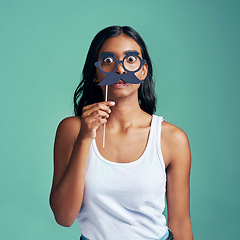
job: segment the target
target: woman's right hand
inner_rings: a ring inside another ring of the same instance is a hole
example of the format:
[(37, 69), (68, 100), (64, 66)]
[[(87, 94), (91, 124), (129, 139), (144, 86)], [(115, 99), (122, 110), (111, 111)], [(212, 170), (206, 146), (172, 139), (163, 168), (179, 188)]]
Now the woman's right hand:
[(109, 101), (106, 101), (102, 102), (96, 103), (83, 107), (83, 110), (81, 122), (81, 127), (80, 131), (79, 136), (82, 139), (88, 139), (93, 140), (96, 136), (96, 131), (101, 124), (107, 123), (107, 118), (108, 118), (110, 113), (111, 113), (110, 107), (115, 105), (115, 102)]

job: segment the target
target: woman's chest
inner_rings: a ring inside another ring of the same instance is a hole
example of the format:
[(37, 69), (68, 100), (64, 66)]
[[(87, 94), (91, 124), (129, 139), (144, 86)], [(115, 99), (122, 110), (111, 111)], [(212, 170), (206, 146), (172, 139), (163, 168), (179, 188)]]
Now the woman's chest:
[(128, 163), (118, 163), (109, 161), (98, 155), (94, 151), (90, 154), (85, 180), (85, 196), (96, 200), (101, 197), (106, 198), (110, 195), (112, 196), (116, 196), (119, 198), (125, 198), (126, 201), (131, 195), (131, 199), (146, 199), (146, 195), (147, 196), (152, 199), (157, 194), (164, 195), (166, 179), (165, 170), (156, 154), (154, 152), (152, 155), (148, 153), (143, 155), (141, 158), (136, 161)]
[[(150, 132), (148, 128), (144, 131), (132, 132), (133, 133), (124, 135), (119, 134), (119, 135), (106, 134), (105, 139), (105, 148), (102, 147), (103, 140), (103, 136), (102, 132), (98, 132), (96, 139), (95, 138), (96, 145), (101, 156), (106, 159), (113, 162), (120, 163), (127, 163), (135, 161), (140, 158), (143, 154), (148, 144), (149, 136)], [(166, 168), (170, 164), (171, 160), (170, 154), (170, 150), (168, 142), (164, 136), (164, 134), (159, 135), (155, 138), (160, 138), (160, 142), (159, 146), (156, 146), (162, 153), (165, 166)]]
[(100, 154), (106, 159), (113, 162), (122, 163), (127, 163), (135, 161), (141, 157), (145, 150), (148, 143), (149, 133), (149, 129), (151, 128), (145, 128), (147, 129), (135, 130), (129, 131), (128, 133), (118, 134), (113, 134), (110, 132), (106, 132), (105, 139), (105, 146), (103, 149), (102, 144), (103, 141), (102, 136), (103, 136), (100, 132), (97, 136), (95, 140), (96, 141), (96, 145)]

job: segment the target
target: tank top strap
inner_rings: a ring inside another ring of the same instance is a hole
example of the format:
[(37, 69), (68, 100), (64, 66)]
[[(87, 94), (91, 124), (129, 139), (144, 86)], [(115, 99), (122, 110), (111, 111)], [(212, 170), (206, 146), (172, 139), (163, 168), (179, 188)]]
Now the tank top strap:
[[(165, 121), (163, 117), (161, 116), (153, 115), (153, 120), (152, 125), (153, 123), (153, 130), (152, 128), (153, 135), (151, 141), (152, 139), (152, 145), (155, 150), (156, 150), (159, 161), (164, 172), (165, 172), (165, 163), (163, 159), (163, 156), (161, 148), (161, 138), (162, 122), (164, 122)], [(153, 152), (153, 149), (152, 150)]]
[(156, 144), (160, 144), (160, 142), (156, 139), (160, 139), (161, 133), (161, 125), (163, 124), (160, 124), (164, 121), (165, 121), (162, 116), (153, 115), (152, 118), (153, 116), (151, 127), (151, 132), (152, 130), (154, 137), (152, 138), (156, 138), (153, 140), (158, 143)]

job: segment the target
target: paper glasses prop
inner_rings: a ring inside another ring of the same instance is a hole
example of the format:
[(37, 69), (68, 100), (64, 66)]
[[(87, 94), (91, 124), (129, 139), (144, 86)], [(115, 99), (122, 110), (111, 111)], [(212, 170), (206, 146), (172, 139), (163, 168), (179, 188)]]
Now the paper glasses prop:
[[(97, 85), (106, 85), (105, 101), (107, 101), (108, 85), (112, 85), (116, 83), (121, 79), (125, 82), (133, 84), (139, 84), (143, 83), (143, 80), (139, 80), (134, 73), (139, 71), (146, 62), (146, 61), (139, 56), (139, 52), (135, 51), (128, 51), (130, 52), (126, 52), (124, 57), (122, 61), (121, 61), (116, 58), (114, 53), (110, 52), (105, 52), (100, 55), (100, 57), (99, 61), (95, 62), (95, 66), (99, 68), (102, 73), (106, 74), (106, 76), (102, 82)], [(120, 74), (116, 73), (117, 68), (121, 62), (122, 66), (126, 73)], [(104, 124), (103, 137), (103, 149), (105, 145), (105, 134), (106, 124)]]
[[(112, 52), (105, 52), (100, 55), (100, 57), (99, 61), (95, 62), (95, 66), (99, 68), (102, 73), (106, 74), (106, 76), (104, 80), (100, 83), (97, 85), (112, 85), (116, 83), (121, 79), (126, 82), (128, 83), (135, 84), (139, 84), (144, 82), (140, 80), (139, 80), (134, 73), (139, 71), (146, 62), (146, 61), (139, 56), (139, 52), (135, 51), (128, 51), (130, 52), (126, 52), (124, 57), (122, 61), (118, 60)], [(121, 62), (122, 66), (126, 73), (120, 74), (116, 73), (117, 68)]]

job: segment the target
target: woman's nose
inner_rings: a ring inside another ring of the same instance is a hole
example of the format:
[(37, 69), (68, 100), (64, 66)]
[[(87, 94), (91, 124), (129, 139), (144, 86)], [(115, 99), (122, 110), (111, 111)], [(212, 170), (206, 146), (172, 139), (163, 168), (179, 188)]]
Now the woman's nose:
[(123, 67), (122, 64), (123, 63), (118, 63), (118, 67), (116, 71), (116, 73), (117, 73), (121, 74), (126, 73), (126, 72)]

